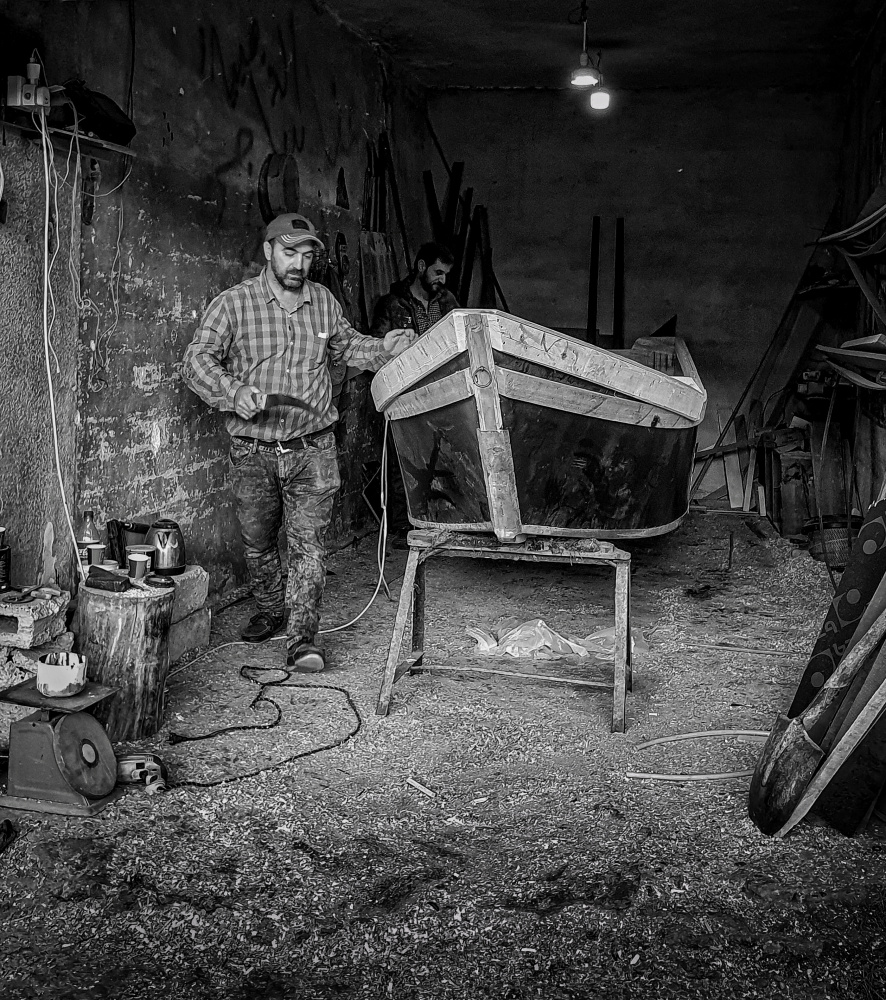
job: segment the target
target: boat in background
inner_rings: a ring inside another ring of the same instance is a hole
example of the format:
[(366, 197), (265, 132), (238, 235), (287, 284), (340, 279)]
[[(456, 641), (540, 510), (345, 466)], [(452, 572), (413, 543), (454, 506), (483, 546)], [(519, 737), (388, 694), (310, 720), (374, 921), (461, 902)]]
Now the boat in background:
[(529, 535), (615, 539), (654, 536), (675, 529), (687, 513), (697, 431), (705, 411), (707, 397), (685, 343), (679, 338), (642, 338), (626, 351), (609, 351), (494, 309), (455, 309), (376, 374), (371, 385), (375, 404), (388, 418), (403, 477), (410, 521), (416, 527), (495, 533), (501, 542), (519, 542)]

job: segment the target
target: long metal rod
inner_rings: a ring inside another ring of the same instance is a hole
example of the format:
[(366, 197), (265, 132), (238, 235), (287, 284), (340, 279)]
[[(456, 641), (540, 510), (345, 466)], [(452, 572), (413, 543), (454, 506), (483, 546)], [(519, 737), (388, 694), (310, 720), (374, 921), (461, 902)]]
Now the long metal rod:
[(587, 321), (586, 328), (586, 340), (592, 344), (597, 344), (597, 320), (599, 273), (600, 241), (600, 232), (601, 220), (600, 216), (594, 215), (592, 222), (589, 272)]
[(622, 349), (624, 345), (624, 270), (625, 266), (624, 249), (624, 218), (620, 217), (616, 219), (615, 242), (615, 266), (613, 300), (613, 321), (612, 344), (613, 349)]

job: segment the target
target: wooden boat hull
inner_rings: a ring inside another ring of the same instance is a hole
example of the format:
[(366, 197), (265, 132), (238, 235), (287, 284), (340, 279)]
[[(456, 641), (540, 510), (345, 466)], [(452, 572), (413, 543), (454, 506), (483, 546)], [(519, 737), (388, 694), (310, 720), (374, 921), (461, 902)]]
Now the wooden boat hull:
[(681, 379), (646, 366), (625, 352), (621, 356), (493, 310), (456, 310), (374, 377), (373, 390), (376, 405), (391, 417), (391, 430), (404, 481), (410, 520), (416, 526), (493, 532), (503, 541), (534, 535), (622, 538), (651, 536), (673, 530), (687, 512), (697, 427), (704, 413), (705, 395), (683, 344), (667, 337), (655, 341), (656, 354), (687, 372)]

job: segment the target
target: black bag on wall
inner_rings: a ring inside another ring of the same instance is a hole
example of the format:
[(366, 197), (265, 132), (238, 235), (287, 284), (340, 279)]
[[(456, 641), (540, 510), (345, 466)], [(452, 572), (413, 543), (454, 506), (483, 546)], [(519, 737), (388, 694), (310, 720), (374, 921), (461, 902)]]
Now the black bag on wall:
[[(132, 121), (112, 99), (103, 94), (91, 90), (80, 80), (71, 80), (64, 84), (64, 93), (70, 100), (77, 115), (79, 132), (84, 135), (91, 134), (99, 139), (125, 146), (129, 144), (137, 131)], [(56, 127), (72, 130), (74, 126), (73, 111), (70, 105), (66, 104), (51, 108), (49, 123)]]

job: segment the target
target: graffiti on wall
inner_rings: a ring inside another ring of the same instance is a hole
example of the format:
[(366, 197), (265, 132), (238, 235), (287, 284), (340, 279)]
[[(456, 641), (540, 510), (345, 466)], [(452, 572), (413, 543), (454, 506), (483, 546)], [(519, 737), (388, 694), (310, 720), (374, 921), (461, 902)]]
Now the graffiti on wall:
[(336, 100), (336, 80), (327, 78), (329, 59), (317, 59), (318, 48), (309, 44), (307, 28), (302, 38), (291, 13), (285, 21), (268, 31), (255, 16), (247, 19), (245, 31), (236, 34), (236, 43), (213, 24), (199, 27), (199, 73), (204, 84), (218, 87), (229, 110), (247, 110), (256, 121), (255, 126), (242, 123), (238, 125), (231, 157), (215, 169), (215, 177), (220, 186), (220, 215), (224, 214), (229, 176), (245, 168), (250, 175), (254, 172), (252, 159), (257, 149), (267, 148), (264, 166), (272, 155), (288, 157), (303, 151), (309, 143), (331, 168), (339, 164), (342, 157), (363, 141), (363, 133), (356, 114)]

